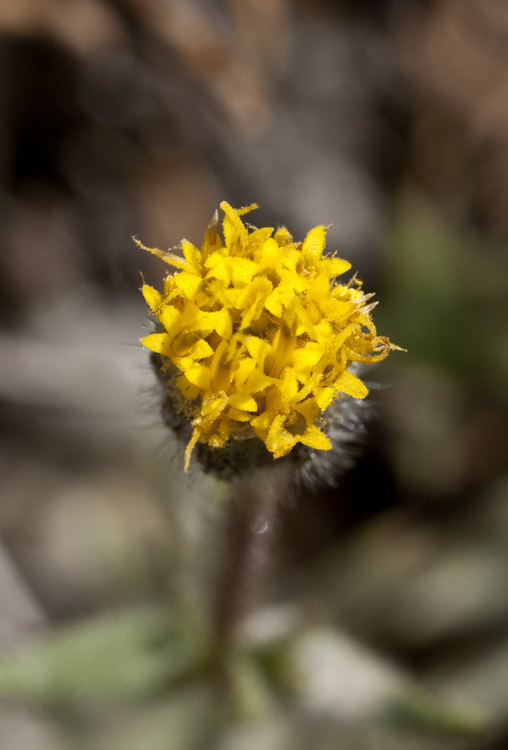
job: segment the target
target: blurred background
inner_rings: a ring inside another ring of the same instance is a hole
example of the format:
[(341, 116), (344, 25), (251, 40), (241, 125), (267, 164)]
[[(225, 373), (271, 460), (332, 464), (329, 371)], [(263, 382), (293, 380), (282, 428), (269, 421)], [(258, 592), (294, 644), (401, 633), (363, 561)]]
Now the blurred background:
[[(33, 750), (200, 750), (343, 750), (505, 750), (508, 742), (508, 7), (502, 0), (99, 0), (2, 0), (0, 7), (0, 645), (0, 747)], [(303, 489), (281, 508), (263, 601), (230, 656), (233, 689), (221, 694), (207, 668), (207, 620), (223, 534), (226, 488), (205, 477), (183, 477), (179, 455), (160, 424), (157, 391), (140, 339), (149, 329), (139, 272), (156, 287), (163, 276), (160, 261), (139, 251), (130, 236), (165, 249), (185, 238), (197, 244), (221, 199), (237, 207), (257, 201), (256, 226), (286, 225), (298, 240), (314, 225), (332, 223), (327, 246), (352, 262), (368, 291), (376, 291), (378, 330), (409, 352), (394, 354), (370, 374), (375, 415), (355, 465), (332, 489)]]

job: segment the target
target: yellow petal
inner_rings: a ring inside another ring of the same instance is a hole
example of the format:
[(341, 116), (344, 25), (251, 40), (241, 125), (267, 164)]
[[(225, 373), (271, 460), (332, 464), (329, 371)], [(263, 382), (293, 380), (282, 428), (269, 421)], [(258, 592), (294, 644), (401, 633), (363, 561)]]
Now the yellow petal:
[(258, 405), (255, 399), (251, 396), (245, 393), (238, 393), (231, 396), (228, 402), (233, 406), (239, 409), (250, 412), (257, 412)]
[(239, 297), (243, 292), (243, 290), (230, 287), (223, 291), (224, 306), (230, 309), (235, 308), (240, 309), (238, 302)]
[(302, 369), (310, 369), (316, 366), (324, 354), (323, 346), (319, 345), (314, 349), (310, 344), (307, 347), (297, 350), (293, 353), (293, 359), (292, 363), (294, 368), (299, 370)]
[(246, 390), (255, 393), (261, 391), (274, 384), (276, 381), (274, 378), (267, 376), (257, 367), (252, 374), (248, 379), (246, 385)]
[(259, 265), (255, 262), (246, 258), (240, 257), (234, 257), (229, 259), (232, 270), (232, 278), (234, 286), (242, 285), (242, 286), (251, 282), (252, 278), (259, 270)]
[(213, 355), (214, 351), (210, 345), (203, 339), (200, 339), (195, 345), (192, 351), (192, 357), (195, 359), (204, 359), (209, 357)]
[(263, 361), (270, 349), (270, 344), (266, 341), (256, 336), (248, 335), (246, 341), (246, 346), (249, 353), (256, 362), (262, 367)]
[(280, 387), (281, 399), (281, 406), (284, 411), (288, 411), (290, 402), (298, 395), (298, 384), (295, 371), (294, 369), (288, 367), (285, 371)]
[(230, 251), (234, 249), (237, 244), (243, 245), (247, 239), (248, 233), (247, 229), (240, 218), (240, 214), (255, 207), (248, 207), (245, 211), (233, 209), (227, 202), (224, 201), (219, 205), (224, 212), (223, 231), (226, 246)]
[(163, 299), (163, 295), (151, 286), (144, 284), (142, 288), (142, 293), (146, 302), (152, 311), (159, 307)]
[(203, 365), (195, 364), (186, 371), (185, 374), (188, 380), (193, 384), (204, 390), (208, 389), (210, 385), (211, 373), (209, 368)]
[(263, 245), (273, 232), (273, 228), (265, 227), (264, 228), (256, 229), (249, 234), (247, 246), (248, 250), (254, 256), (255, 260), (259, 262)]
[(262, 431), (268, 431), (274, 420), (276, 416), (276, 414), (270, 411), (265, 411), (260, 415), (252, 419), (251, 420), (251, 424), (254, 429)]
[(281, 317), (283, 313), (283, 308), (280, 296), (280, 292), (278, 288), (275, 288), (265, 301), (264, 305), (267, 310), (277, 317)]
[(323, 310), (329, 320), (340, 321), (349, 316), (353, 310), (354, 306), (352, 302), (335, 299), (329, 297), (322, 305)]
[(184, 462), (184, 469), (186, 473), (189, 467), (192, 450), (198, 441), (200, 436), (201, 436), (201, 432), (199, 428), (195, 426), (191, 439), (187, 445), (185, 453)]
[(232, 270), (230, 264), (222, 258), (222, 261), (213, 265), (210, 269), (206, 275), (206, 279), (217, 279), (221, 281), (226, 288), (230, 284), (232, 275)]
[(281, 250), (278, 244), (274, 238), (268, 238), (264, 243), (261, 249), (261, 260), (260, 265), (264, 268), (270, 268), (277, 269), (281, 264)]
[(199, 272), (201, 265), (201, 253), (199, 249), (186, 240), (182, 240), (182, 249), (184, 257), (189, 265)]
[(182, 372), (189, 370), (195, 363), (193, 358), (188, 356), (180, 356), (174, 355), (170, 349), (167, 355), (176, 367)]
[(230, 313), (225, 309), (208, 314), (213, 322), (213, 329), (224, 339), (230, 339), (232, 332), (232, 322)]
[(202, 281), (201, 276), (184, 271), (179, 273), (175, 274), (174, 278), (175, 284), (183, 293), (187, 298), (192, 299), (194, 298)]
[(179, 319), (181, 314), (178, 309), (170, 305), (163, 305), (157, 317), (168, 333), (172, 329), (177, 320)]
[(321, 410), (314, 398), (308, 398), (300, 403), (299, 403), (294, 406), (295, 410), (304, 416), (307, 426), (308, 426), (314, 423)]
[(224, 437), (218, 434), (213, 434), (208, 437), (207, 442), (212, 448), (216, 449), (220, 449), (225, 445), (227, 438)]
[(255, 324), (262, 318), (265, 301), (271, 292), (273, 287), (270, 281), (266, 278), (262, 276), (258, 276), (249, 284), (244, 287), (244, 290), (237, 300), (236, 307), (244, 311), (242, 317), (242, 328), (249, 328)]
[(279, 227), (274, 234), (274, 238), (279, 245), (283, 247), (291, 243), (293, 238), (289, 232), (286, 227)]
[(366, 397), (368, 393), (368, 390), (363, 382), (353, 374), (346, 369), (335, 383), (335, 389), (340, 392), (344, 393), (353, 397), (362, 399)]
[(203, 422), (207, 423), (209, 425), (219, 417), (226, 407), (228, 403), (228, 398), (227, 394), (223, 392), (207, 395), (203, 398), (202, 407)]
[(326, 233), (324, 226), (317, 226), (309, 231), (303, 243), (302, 252), (306, 259), (310, 260), (314, 263), (320, 259), (324, 248)]
[(187, 262), (183, 259), (170, 252), (163, 251), (157, 248), (148, 247), (142, 244), (138, 239), (134, 237), (133, 239), (139, 247), (155, 255), (164, 261), (178, 268), (184, 269), (187, 268)]
[(221, 240), (218, 231), (218, 212), (216, 210), (204, 236), (202, 246), (202, 260), (206, 258), (221, 247)]
[(140, 340), (143, 345), (150, 350), (159, 354), (164, 354), (168, 351), (170, 339), (167, 333), (154, 333), (145, 337)]
[(243, 357), (238, 364), (234, 376), (235, 382), (238, 387), (244, 384), (248, 377), (252, 374), (256, 367), (256, 361), (249, 357)]
[(289, 453), (290, 451), (298, 441), (298, 437), (293, 436), (283, 427), (286, 420), (286, 416), (282, 414), (275, 418), (269, 430), (266, 442), (266, 446), (273, 454), (275, 458), (279, 458)]
[(177, 357), (185, 357), (191, 355), (201, 335), (196, 331), (184, 329), (177, 334), (173, 339), (171, 343), (171, 350), (173, 355)]
[(309, 447), (320, 450), (329, 450), (333, 447), (330, 441), (315, 425), (310, 425), (300, 439), (300, 442)]
[(217, 250), (209, 255), (206, 260), (204, 264), (205, 268), (212, 269), (216, 267), (216, 266), (224, 263), (226, 259), (225, 253), (220, 250)]
[(192, 401), (198, 397), (202, 390), (197, 386), (190, 383), (187, 379), (185, 375), (182, 375), (177, 378), (177, 385), (182, 394), (190, 401)]
[[(301, 251), (296, 248), (294, 244), (292, 244), (287, 247), (284, 247), (284, 252), (282, 258), (282, 263), (283, 267), (292, 272), (296, 274), (296, 267), (301, 258)], [(274, 237), (277, 238), (277, 235)]]
[(332, 387), (325, 387), (323, 388), (316, 389), (315, 395), (315, 399), (320, 409), (323, 410), (327, 408), (331, 404), (334, 399), (336, 389)]
[(355, 328), (355, 324), (350, 324), (334, 337), (332, 342), (329, 339), (329, 345), (333, 344), (333, 348), (337, 351), (342, 347), (344, 343), (354, 332)]
[(231, 419), (242, 422), (250, 422), (252, 419), (252, 412), (244, 411), (235, 407), (230, 407), (227, 416)]
[(318, 309), (320, 309), (321, 302), (327, 299), (330, 289), (330, 279), (327, 273), (319, 273), (310, 286), (308, 293), (310, 299), (317, 304)]
[(340, 275), (348, 271), (351, 267), (351, 263), (345, 260), (333, 257), (329, 259), (328, 258), (327, 263), (329, 274), (332, 278)]

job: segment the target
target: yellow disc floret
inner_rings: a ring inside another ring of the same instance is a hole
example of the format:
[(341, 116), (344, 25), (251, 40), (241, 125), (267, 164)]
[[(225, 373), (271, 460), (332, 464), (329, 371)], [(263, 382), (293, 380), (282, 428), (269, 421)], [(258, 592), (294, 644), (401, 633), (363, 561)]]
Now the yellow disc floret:
[(218, 450), (230, 440), (259, 436), (276, 460), (288, 454), (298, 442), (317, 450), (330, 450), (331, 442), (318, 425), (325, 409), (343, 394), (363, 399), (368, 392), (363, 382), (348, 369), (353, 362), (372, 363), (384, 358), (392, 346), (386, 338), (378, 336), (370, 315), (373, 305), (356, 279), (344, 285), (334, 280), (350, 269), (350, 262), (324, 254), (326, 228), (320, 225), (309, 231), (303, 242), (295, 242), (286, 229), (254, 228), (245, 225), (240, 217), (258, 206), (234, 209), (224, 201), (223, 241), (219, 233), (217, 214), (206, 232), (201, 250), (184, 240), (182, 244), (183, 256), (142, 246), (179, 270), (165, 278), (163, 293), (146, 284), (141, 288), (146, 301), (159, 322), (158, 331), (143, 338), (141, 343), (160, 356), (163, 366), (175, 370), (180, 408), (192, 425), (192, 436), (185, 452), (186, 471), (193, 448), (199, 440)]

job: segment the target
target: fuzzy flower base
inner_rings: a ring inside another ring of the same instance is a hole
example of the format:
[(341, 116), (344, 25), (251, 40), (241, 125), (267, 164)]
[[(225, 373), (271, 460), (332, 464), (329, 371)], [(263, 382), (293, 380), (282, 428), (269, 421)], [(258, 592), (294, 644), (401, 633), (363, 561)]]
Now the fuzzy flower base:
[(350, 262), (324, 254), (326, 229), (323, 225), (310, 230), (303, 242), (295, 242), (286, 228), (254, 228), (245, 225), (240, 217), (258, 206), (234, 209), (224, 201), (223, 241), (219, 233), (217, 213), (205, 234), (201, 250), (184, 240), (182, 244), (183, 257), (141, 245), (178, 270), (165, 278), (163, 293), (144, 283), (142, 291), (151, 312), (158, 320), (157, 331), (142, 339), (142, 343), (154, 353), (154, 361), (167, 392), (165, 420), (178, 432), (187, 432), (186, 423), (191, 427), (184, 460), (186, 471), (195, 445), (208, 447), (198, 452), (213, 464), (244, 462), (246, 452), (260, 453), (253, 461), (258, 466), (269, 456), (272, 462), (298, 450), (329, 451), (332, 447), (329, 418), (343, 398), (364, 399), (369, 390), (351, 369), (356, 363), (374, 363), (386, 357), (392, 345), (386, 338), (378, 336), (371, 317), (371, 295), (364, 295), (358, 279), (342, 285), (334, 280), (350, 269)]

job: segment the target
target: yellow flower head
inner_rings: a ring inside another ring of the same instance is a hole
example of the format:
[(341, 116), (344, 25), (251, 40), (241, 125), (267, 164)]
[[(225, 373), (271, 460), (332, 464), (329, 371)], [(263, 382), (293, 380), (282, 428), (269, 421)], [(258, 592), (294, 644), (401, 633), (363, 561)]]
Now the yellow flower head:
[(310, 449), (328, 451), (333, 447), (326, 433), (326, 409), (345, 394), (361, 400), (369, 393), (365, 385), (349, 368), (354, 363), (374, 363), (386, 357), (392, 345), (386, 338), (378, 336), (370, 314), (374, 304), (367, 302), (373, 296), (364, 294), (358, 279), (342, 284), (335, 280), (350, 269), (350, 262), (323, 253), (327, 228), (320, 225), (309, 231), (303, 242), (296, 242), (285, 228), (254, 228), (243, 223), (241, 216), (258, 206), (235, 209), (223, 201), (223, 240), (219, 234), (217, 213), (205, 234), (201, 250), (184, 240), (182, 244), (183, 257), (139, 244), (178, 270), (165, 278), (163, 293), (144, 283), (142, 293), (158, 323), (156, 332), (142, 338), (142, 344), (155, 353), (166, 382), (173, 388), (173, 407), (192, 424), (192, 433), (185, 452), (185, 470), (198, 441), (218, 450), (231, 442), (258, 437), (276, 460), (288, 454), (299, 442)]

